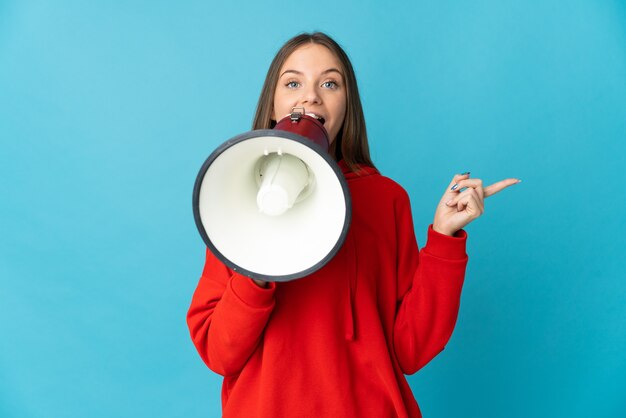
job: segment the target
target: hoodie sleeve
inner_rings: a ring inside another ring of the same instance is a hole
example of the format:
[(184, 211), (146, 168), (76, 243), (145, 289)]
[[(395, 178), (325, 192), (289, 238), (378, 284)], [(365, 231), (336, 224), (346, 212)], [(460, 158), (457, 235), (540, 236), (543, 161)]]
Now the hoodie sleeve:
[(394, 326), (394, 350), (403, 373), (412, 374), (419, 370), (443, 350), (449, 339), (455, 326), (459, 309), (461, 292), (468, 258), (465, 251), (467, 235), (464, 230), (460, 230), (452, 237), (434, 231), (431, 224), (428, 229), (426, 246), (419, 252), (415, 237), (409, 199), (405, 192), (403, 198), (396, 202), (397, 268), (398, 286), (398, 306)]
[(192, 299), (187, 315), (187, 322), (192, 340), (199, 354), (209, 368), (219, 374), (225, 376), (239, 373), (258, 345), (274, 305), (275, 283), (269, 283), (267, 288), (260, 288), (249, 278), (230, 270), (207, 249), (204, 269)]

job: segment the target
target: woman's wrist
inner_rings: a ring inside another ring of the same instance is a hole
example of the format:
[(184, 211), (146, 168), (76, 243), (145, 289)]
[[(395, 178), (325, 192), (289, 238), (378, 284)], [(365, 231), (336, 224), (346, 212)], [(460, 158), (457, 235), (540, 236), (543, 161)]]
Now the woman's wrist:
[(435, 224), (434, 223), (432, 227), (435, 232), (445, 235), (450, 236), (455, 236), (453, 235), (457, 232), (455, 231), (449, 231), (443, 228), (442, 228)]

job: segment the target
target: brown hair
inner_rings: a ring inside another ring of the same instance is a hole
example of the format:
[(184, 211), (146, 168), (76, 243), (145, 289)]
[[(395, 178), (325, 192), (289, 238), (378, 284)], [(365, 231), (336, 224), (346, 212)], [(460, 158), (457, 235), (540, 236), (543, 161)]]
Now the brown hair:
[(326, 47), (337, 57), (340, 62), (344, 76), (344, 81), (346, 89), (346, 110), (344, 122), (330, 148), (329, 152), (338, 161), (342, 159), (354, 173), (358, 170), (357, 164), (374, 167), (370, 157), (365, 121), (354, 71), (348, 56), (336, 42), (326, 34), (319, 32), (299, 34), (286, 42), (277, 53), (270, 66), (260, 95), (253, 123), (253, 129), (272, 129), (277, 121), (272, 121), (273, 101), (280, 70), (287, 58), (297, 49), (301, 46), (308, 43), (315, 43)]

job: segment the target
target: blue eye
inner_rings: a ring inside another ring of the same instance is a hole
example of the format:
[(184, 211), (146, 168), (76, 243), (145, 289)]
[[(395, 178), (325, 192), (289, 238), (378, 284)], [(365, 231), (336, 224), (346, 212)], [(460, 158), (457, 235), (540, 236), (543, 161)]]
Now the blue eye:
[(297, 88), (299, 85), (299, 83), (295, 81), (291, 81), (286, 84), (286, 86), (289, 88)]
[(324, 87), (333, 89), (337, 87), (337, 83), (334, 81), (327, 81), (322, 84), (323, 88)]

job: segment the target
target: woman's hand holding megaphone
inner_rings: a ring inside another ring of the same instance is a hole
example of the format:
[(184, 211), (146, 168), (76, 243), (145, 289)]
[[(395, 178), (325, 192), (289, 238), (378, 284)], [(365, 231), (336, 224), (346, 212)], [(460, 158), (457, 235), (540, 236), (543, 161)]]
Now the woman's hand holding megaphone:
[(267, 288), (268, 284), (268, 282), (256, 279), (251, 279), (252, 281), (260, 287), (265, 288)]
[(521, 180), (514, 178), (505, 179), (483, 188), (481, 179), (469, 179), (470, 172), (455, 175), (439, 203), (434, 217), (433, 228), (436, 232), (451, 236), (484, 213), (484, 198), (493, 195), (510, 186), (521, 182)]

